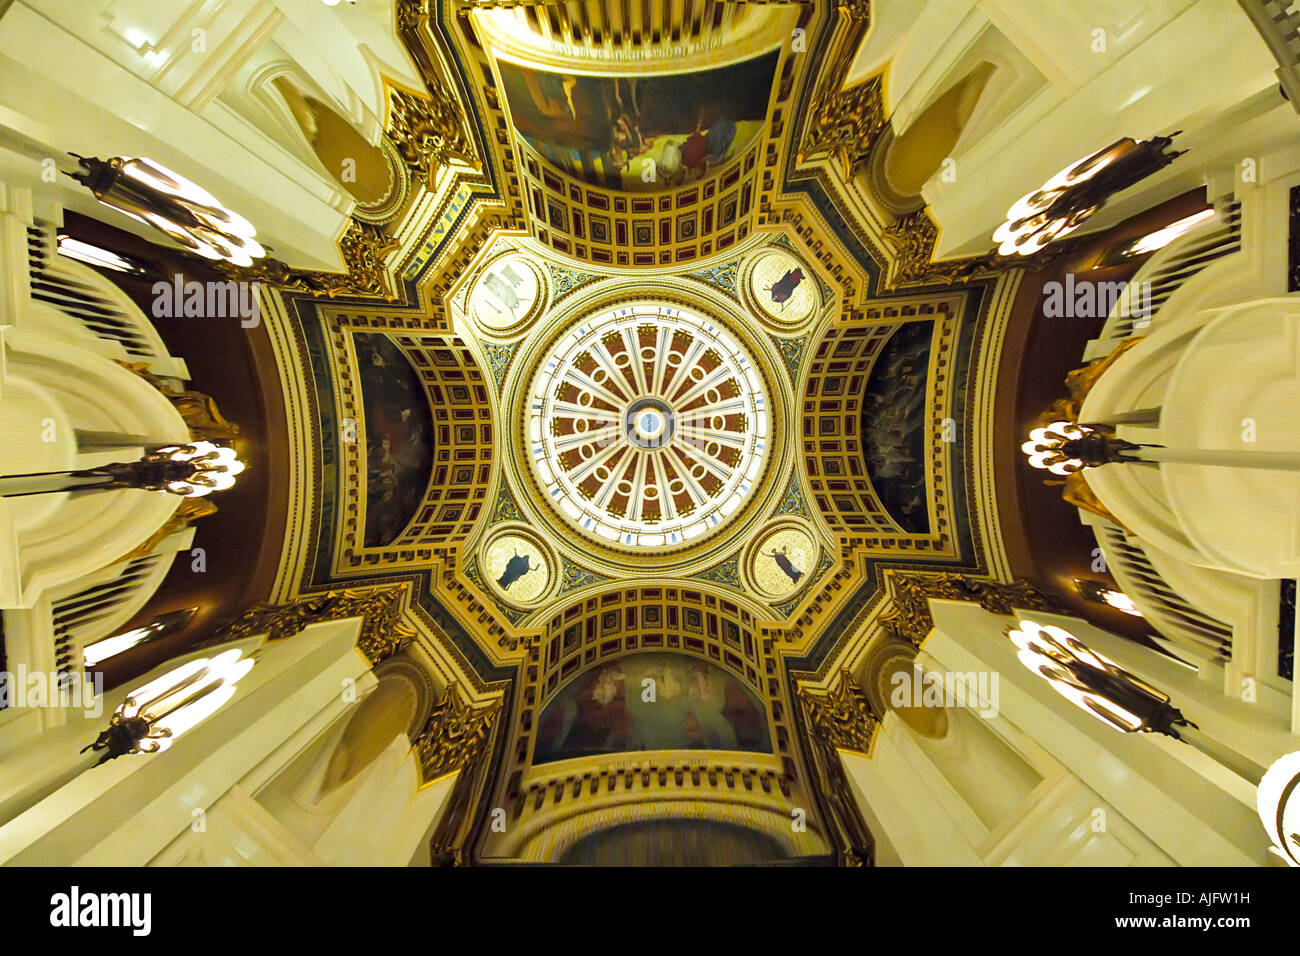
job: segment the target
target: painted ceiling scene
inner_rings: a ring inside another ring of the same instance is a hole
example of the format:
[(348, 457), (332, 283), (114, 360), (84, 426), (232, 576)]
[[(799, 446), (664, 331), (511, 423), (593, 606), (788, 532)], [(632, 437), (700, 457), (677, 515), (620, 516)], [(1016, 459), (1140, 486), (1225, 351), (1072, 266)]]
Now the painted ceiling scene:
[(0, 314), (0, 864), (16, 866), (1300, 866), (1300, 702), (1293, 679), (1300, 486), (1300, 15), (1277, 0), (176, 0), (0, 0), (0, 221), (6, 290)]

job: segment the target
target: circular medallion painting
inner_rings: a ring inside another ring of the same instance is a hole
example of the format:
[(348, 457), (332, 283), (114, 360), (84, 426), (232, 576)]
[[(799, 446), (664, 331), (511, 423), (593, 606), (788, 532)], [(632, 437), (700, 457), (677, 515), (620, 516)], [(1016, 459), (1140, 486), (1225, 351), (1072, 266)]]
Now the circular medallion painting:
[(550, 563), (539, 544), (530, 538), (518, 533), (505, 533), (490, 539), (483, 548), (482, 567), (484, 576), (497, 593), (511, 604), (527, 605), (545, 594), (550, 586), (552, 575)]
[(479, 277), (470, 295), (469, 310), (476, 323), (489, 331), (505, 333), (519, 329), (535, 317), (534, 307), (538, 302), (543, 287), (540, 275), (534, 265), (521, 255), (506, 255), (491, 262)]
[(764, 382), (748, 352), (730, 333), (691, 309), (643, 301), (604, 310), (577, 323), (542, 356), (529, 389), (527, 431), (529, 459), (544, 496), (580, 530), (597, 539), (629, 548), (654, 548), (682, 544), (714, 530), (739, 509), (760, 478), (769, 448), (770, 416)]
[(811, 534), (799, 527), (785, 526), (761, 538), (749, 554), (747, 564), (749, 577), (756, 590), (766, 598), (779, 599), (787, 597), (803, 587), (808, 581), (808, 576), (815, 571), (820, 549)]
[(789, 253), (777, 249), (757, 254), (748, 272), (748, 287), (753, 301), (769, 319), (781, 326), (797, 326), (811, 317), (818, 308), (819, 296), (816, 279), (811, 270)]

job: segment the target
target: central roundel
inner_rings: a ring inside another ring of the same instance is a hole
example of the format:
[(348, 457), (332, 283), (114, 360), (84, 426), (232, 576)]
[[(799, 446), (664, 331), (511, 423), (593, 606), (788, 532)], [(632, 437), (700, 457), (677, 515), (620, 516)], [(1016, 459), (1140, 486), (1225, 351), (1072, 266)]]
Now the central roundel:
[(718, 324), (688, 308), (648, 301), (621, 305), (586, 317), (564, 333), (540, 361), (530, 387), (527, 430), (532, 468), (548, 499), (579, 528), (595, 538), (628, 548), (653, 548), (687, 543), (717, 528), (742, 505), (760, 477), (768, 451), (769, 409), (762, 379), (744, 346)]
[(668, 444), (676, 430), (676, 417), (671, 405), (657, 397), (645, 397), (631, 403), (624, 414), (624, 432), (629, 441), (641, 448), (658, 448)]

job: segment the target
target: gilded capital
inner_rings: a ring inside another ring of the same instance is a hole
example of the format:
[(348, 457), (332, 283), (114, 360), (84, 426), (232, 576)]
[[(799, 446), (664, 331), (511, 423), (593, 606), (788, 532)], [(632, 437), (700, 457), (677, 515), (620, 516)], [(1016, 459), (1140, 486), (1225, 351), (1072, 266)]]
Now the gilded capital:
[(928, 603), (931, 598), (974, 602), (992, 613), (1008, 615), (1019, 609), (1059, 612), (1062, 608), (1056, 601), (1023, 580), (1008, 582), (982, 580), (962, 574), (950, 573), (905, 572), (892, 570), (887, 572), (886, 581), (892, 596), (893, 608), (879, 618), (883, 628), (894, 637), (919, 648), (934, 627)]
[(423, 781), (427, 783), (453, 772), (467, 768), (483, 754), (500, 710), (500, 702), (496, 701), (484, 707), (471, 707), (463, 697), (457, 685), (452, 682), (434, 706), (429, 721), (415, 743)]
[(872, 736), (880, 720), (873, 712), (866, 697), (848, 669), (844, 668), (840, 673), (838, 682), (829, 693), (819, 694), (802, 687), (798, 693), (808, 719), (810, 730), (823, 744), (839, 749), (869, 753)]
[(401, 621), (406, 585), (400, 585), (366, 591), (344, 590), (306, 596), (297, 601), (283, 604), (261, 603), (249, 609), (219, 631), (216, 638), (223, 642), (265, 633), (269, 642), (293, 637), (311, 624), (357, 617), (363, 618), (356, 646), (373, 666), (402, 651), (416, 635), (414, 629)]

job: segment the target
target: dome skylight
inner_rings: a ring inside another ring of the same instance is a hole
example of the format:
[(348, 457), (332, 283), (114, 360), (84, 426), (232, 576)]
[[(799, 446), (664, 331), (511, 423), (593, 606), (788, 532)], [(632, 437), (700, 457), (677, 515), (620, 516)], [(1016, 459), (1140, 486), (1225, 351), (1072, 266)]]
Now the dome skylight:
[(583, 531), (596, 538), (632, 549), (679, 545), (712, 531), (739, 509), (759, 479), (769, 448), (769, 412), (763, 380), (742, 345), (717, 324), (690, 309), (649, 301), (618, 306), (587, 317), (559, 339), (539, 365), (530, 389), (527, 431), (531, 464), (547, 498)]

